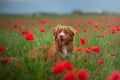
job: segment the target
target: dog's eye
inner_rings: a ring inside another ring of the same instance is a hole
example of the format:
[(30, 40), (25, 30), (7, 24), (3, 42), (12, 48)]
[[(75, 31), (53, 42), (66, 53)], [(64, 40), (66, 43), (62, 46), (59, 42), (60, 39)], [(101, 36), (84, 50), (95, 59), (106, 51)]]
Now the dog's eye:
[(58, 33), (61, 33), (62, 31), (63, 30), (59, 30)]
[(69, 33), (66, 31), (64, 31), (64, 33)]

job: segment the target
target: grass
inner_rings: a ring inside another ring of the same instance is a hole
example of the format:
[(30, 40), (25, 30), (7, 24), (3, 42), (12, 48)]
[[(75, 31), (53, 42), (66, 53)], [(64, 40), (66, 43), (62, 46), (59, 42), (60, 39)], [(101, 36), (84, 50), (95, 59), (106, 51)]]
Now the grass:
[[(89, 48), (93, 46), (98, 46), (102, 49), (100, 53), (94, 53), (92, 50), (89, 55), (84, 52), (80, 51), (79, 50), (76, 54), (78, 55), (76, 59), (74, 60), (69, 59), (71, 58), (65, 59), (71, 62), (74, 66), (76, 72), (81, 69), (83, 69), (87, 70), (90, 76), (89, 80), (106, 80), (111, 73), (115, 70), (120, 70), (120, 62), (119, 64), (120, 56), (120, 49), (119, 51), (120, 44), (117, 44), (119, 41), (118, 37), (120, 37), (119, 32), (119, 30), (116, 34), (112, 34), (111, 31), (114, 26), (120, 24), (120, 21), (116, 23), (115, 24), (115, 20), (118, 16), (117, 14), (117, 17), (112, 15), (112, 20), (109, 15), (106, 17), (102, 16), (86, 15), (88, 16), (83, 15), (81, 16), (51, 16), (44, 16), (36, 18), (35, 16), (25, 18), (27, 17), (20, 16), (14, 17), (8, 16), (3, 19), (3, 17), (1, 18), (0, 31), (2, 31), (0, 34), (0, 45), (3, 45), (6, 49), (4, 53), (0, 53), (0, 58), (4, 57), (8, 58), (12, 57), (16, 58), (20, 58), (19, 62), (10, 61), (6, 64), (3, 64), (3, 62), (1, 59), (0, 68), (0, 80), (62, 80), (65, 73), (56, 77), (53, 75), (52, 71), (53, 63), (49, 62), (45, 64), (45, 59), (41, 56), (36, 61), (32, 61), (29, 57), (29, 51), (36, 47), (41, 46), (48, 46), (53, 45), (53, 40), (52, 36), (51, 29), (56, 26), (56, 24), (60, 23), (64, 24), (65, 25), (70, 25), (74, 27), (75, 28), (80, 28), (80, 30), (76, 35), (74, 44), (77, 47)], [(14, 30), (13, 24), (15, 24), (20, 25), (25, 29), (26, 29), (30, 30), (33, 34), (35, 38), (35, 40), (31, 42), (32, 41), (26, 41), (23, 36), (19, 29), (16, 33)], [(98, 24), (100, 30), (96, 32), (94, 32), (94, 28), (92, 28), (93, 25), (90, 25), (85, 22), (91, 21), (94, 24)], [(45, 25), (41, 24), (40, 20), (44, 20), (44, 19), (49, 21), (50, 20), (54, 21), (53, 22), (52, 26), (48, 24)], [(86, 45), (81, 45), (79, 39), (79, 38), (83, 37), (87, 39), (87, 41)], [(99, 38), (97, 37), (103, 33), (101, 32), (107, 31), (105, 30), (109, 30), (108, 34), (103, 37), (104, 38)], [(101, 59), (102, 59), (106, 62), (105, 63), (100, 65), (97, 61)], [(40, 27), (42, 27), (47, 31), (43, 33), (42, 34), (39, 30)], [(102, 18), (103, 20), (104, 18), (109, 20), (107, 23), (103, 21), (97, 21)], [(118, 55), (114, 57), (109, 56), (111, 53), (115, 53)], [(67, 20), (73, 21), (68, 24), (65, 24), (64, 20), (69, 21)], [(102, 29), (102, 27), (108, 25), (111, 27)], [(87, 31), (86, 33), (82, 30), (87, 27)], [(4, 24), (8, 22), (9, 20), (12, 24)], [(76, 24), (80, 23), (80, 27), (77, 27)], [(90, 34), (91, 38), (87, 38)], [(27, 20), (27, 24), (29, 25), (24, 24)], [(94, 19), (92, 21), (91, 17), (92, 18)], [(33, 21), (34, 25), (32, 23)], [(43, 53), (40, 54), (42, 55)]]

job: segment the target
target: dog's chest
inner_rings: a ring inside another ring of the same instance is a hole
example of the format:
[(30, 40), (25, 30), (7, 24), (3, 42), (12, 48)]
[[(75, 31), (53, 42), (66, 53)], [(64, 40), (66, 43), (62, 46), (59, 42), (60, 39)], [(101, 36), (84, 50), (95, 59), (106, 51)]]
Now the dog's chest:
[(66, 57), (68, 53), (66, 46), (64, 46), (62, 47), (63, 57)]

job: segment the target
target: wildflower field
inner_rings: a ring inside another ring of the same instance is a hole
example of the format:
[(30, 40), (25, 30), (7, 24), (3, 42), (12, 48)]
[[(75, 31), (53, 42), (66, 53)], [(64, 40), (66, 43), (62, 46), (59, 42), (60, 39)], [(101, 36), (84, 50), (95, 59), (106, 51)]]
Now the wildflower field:
[[(29, 16), (31, 15), (25, 16), (0, 16), (0, 80), (120, 80), (120, 26), (120, 15), (89, 15), (85, 14), (87, 15), (51, 15)], [(33, 49), (40, 46), (50, 46), (54, 44), (54, 42), (51, 31), (52, 28), (57, 26), (58, 24), (71, 26), (76, 30), (76, 34), (74, 44), (76, 48), (77, 52), (75, 54), (77, 55), (75, 59), (73, 59), (69, 58), (69, 56), (63, 61), (56, 63), (49, 62), (45, 62), (45, 60), (43, 56), (42, 55), (45, 53), (40, 53), (41, 57), (40, 55), (35, 61), (32, 61), (29, 56), (29, 52)]]

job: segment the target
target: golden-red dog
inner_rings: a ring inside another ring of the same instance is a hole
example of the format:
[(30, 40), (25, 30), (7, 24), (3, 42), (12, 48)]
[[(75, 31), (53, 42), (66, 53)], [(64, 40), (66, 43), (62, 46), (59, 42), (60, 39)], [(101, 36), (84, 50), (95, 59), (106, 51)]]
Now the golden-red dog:
[[(72, 27), (68, 26), (66, 26), (58, 25), (58, 26), (52, 29), (52, 33), (54, 38), (54, 46), (44, 48), (47, 49), (41, 52), (44, 52), (43, 55), (45, 52), (46, 50), (47, 56), (46, 54), (47, 60), (49, 60), (58, 61), (63, 59), (67, 56), (69, 55), (67, 54), (74, 55), (74, 48), (75, 50), (73, 42), (74, 41), (75, 31)], [(39, 47), (34, 49), (30, 52), (30, 56), (33, 60), (40, 54), (38, 54), (42, 49), (43, 48)]]

